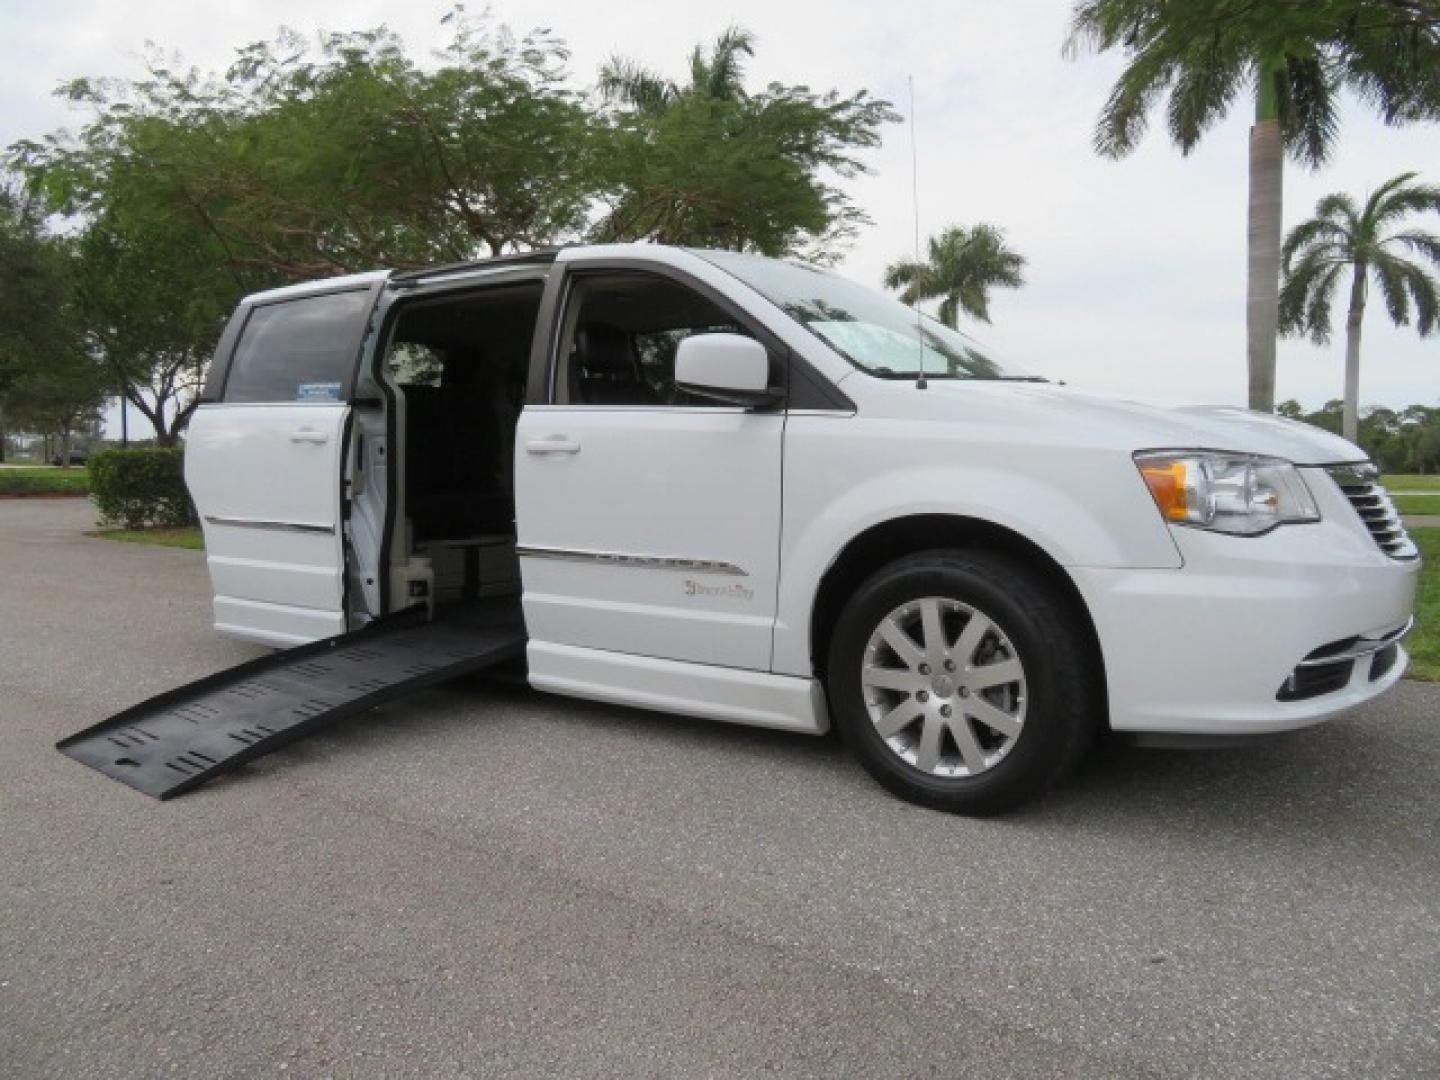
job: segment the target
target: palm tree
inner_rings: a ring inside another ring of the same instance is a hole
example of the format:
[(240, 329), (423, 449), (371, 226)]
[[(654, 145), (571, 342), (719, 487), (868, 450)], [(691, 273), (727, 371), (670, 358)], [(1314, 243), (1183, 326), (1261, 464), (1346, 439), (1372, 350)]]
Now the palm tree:
[(1284, 152), (1314, 168), (1326, 161), (1338, 132), (1337, 92), (1347, 87), (1391, 124), (1440, 116), (1440, 5), (1434, 0), (1077, 0), (1066, 51), (1121, 49), (1129, 59), (1099, 117), (1094, 142), (1099, 153), (1118, 158), (1130, 152), (1143, 136), (1152, 107), (1168, 96), (1166, 118), (1171, 138), (1187, 155), (1242, 95), (1254, 99), (1255, 121), (1250, 133), (1248, 235), (1247, 348), (1250, 408), (1273, 410)]
[(1440, 272), (1440, 234), (1400, 226), (1408, 215), (1440, 211), (1440, 187), (1416, 183), (1413, 171), (1391, 178), (1366, 199), (1362, 208), (1346, 193), (1329, 194), (1318, 201), (1314, 217), (1297, 226), (1286, 238), (1281, 255), (1285, 281), (1278, 300), (1281, 331), (1288, 334), (1307, 333), (1318, 345), (1330, 341), (1332, 299), (1342, 274), (1348, 267), (1351, 277), (1346, 333), (1346, 351), (1342, 435), (1353, 441), (1357, 438), (1361, 327), (1372, 275), (1395, 325), (1409, 325), (1413, 301), (1416, 330), (1424, 338), (1440, 327), (1440, 278), (1431, 272), (1430, 265)]
[(940, 320), (956, 329), (960, 310), (981, 322), (989, 322), (989, 291), (995, 287), (1019, 288), (1023, 283), (1024, 257), (1006, 246), (1003, 231), (983, 221), (972, 228), (953, 226), (927, 241), (928, 257), (925, 262), (901, 261), (888, 266), (883, 277), (886, 288), (901, 290), (900, 300), (912, 306), (923, 300), (942, 298), (938, 313)]
[(627, 58), (612, 56), (601, 69), (598, 88), (607, 100), (621, 102), (643, 112), (660, 113), (681, 97), (690, 96), (729, 101), (741, 100), (745, 97), (743, 57), (753, 57), (755, 38), (750, 31), (731, 26), (715, 39), (707, 58), (697, 44), (690, 55), (690, 83), (683, 87)]

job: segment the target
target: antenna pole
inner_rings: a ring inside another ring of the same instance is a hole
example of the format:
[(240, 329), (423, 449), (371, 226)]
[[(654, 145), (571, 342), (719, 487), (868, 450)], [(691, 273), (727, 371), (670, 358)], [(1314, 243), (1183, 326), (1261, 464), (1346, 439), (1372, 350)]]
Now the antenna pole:
[[(917, 266), (921, 261), (920, 216), (918, 196), (918, 158), (916, 138), (916, 113), (913, 74), (907, 77), (910, 102), (910, 133), (912, 164), (912, 199), (914, 234), (914, 256)], [(918, 306), (918, 296), (914, 306), (916, 317), (917, 341), (919, 350), (916, 389), (927, 389), (924, 365), (925, 355), (922, 314)]]

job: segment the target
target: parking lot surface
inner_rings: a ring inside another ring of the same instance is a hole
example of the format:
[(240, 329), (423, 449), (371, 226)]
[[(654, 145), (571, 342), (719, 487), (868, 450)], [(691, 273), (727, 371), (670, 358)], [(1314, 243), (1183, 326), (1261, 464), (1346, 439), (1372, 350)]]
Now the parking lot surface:
[(1311, 732), (1242, 750), (1192, 753), (1104, 746), (1077, 778), (1040, 805), (998, 821), (951, 818), (897, 802), (869, 781), (837, 743), (599, 706), (475, 680), (421, 695), (328, 730), (170, 803), (158, 803), (58, 755), (52, 742), (144, 697), (258, 654), (212, 635), (203, 554), (85, 538), (91, 511), (82, 501), (0, 502), (0, 1076), (641, 1076), (786, 1074), (896, 1076), (1433, 1076), (1440, 1072), (1440, 686), (1406, 683), (1382, 702)]

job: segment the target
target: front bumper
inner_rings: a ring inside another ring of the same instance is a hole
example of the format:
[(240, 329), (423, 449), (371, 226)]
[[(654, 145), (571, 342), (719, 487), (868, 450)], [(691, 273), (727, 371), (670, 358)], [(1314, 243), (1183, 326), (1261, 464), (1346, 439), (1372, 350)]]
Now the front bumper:
[(1367, 649), (1366, 639), (1382, 639), (1403, 629), (1411, 616), (1420, 566), (1419, 559), (1394, 560), (1380, 550), (1337, 488), (1314, 482), (1323, 520), (1314, 524), (1281, 527), (1261, 537), (1240, 538), (1180, 527), (1171, 529), (1185, 562), (1180, 570), (1070, 568), (1094, 620), (1104, 656), (1113, 730), (1203, 735), (1264, 734), (1308, 726), (1382, 695), (1402, 677), (1409, 657), (1397, 642), (1383, 663), (1368, 657), (1329, 666), (1330, 683), (1315, 687), (1294, 679), (1305, 661)]

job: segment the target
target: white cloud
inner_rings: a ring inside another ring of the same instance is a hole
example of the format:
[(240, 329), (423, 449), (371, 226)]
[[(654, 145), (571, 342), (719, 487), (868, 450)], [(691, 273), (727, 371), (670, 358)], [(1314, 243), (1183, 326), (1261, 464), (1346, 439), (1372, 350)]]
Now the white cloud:
[[(1116, 57), (1061, 58), (1069, 7), (1067, 0), (877, 4), (854, 0), (783, 4), (746, 0), (712, 3), (653, 0), (601, 5), (590, 2), (497, 0), (493, 14), (517, 29), (550, 25), (571, 44), (576, 75), (588, 82), (603, 59), (616, 51), (678, 74), (690, 46), (737, 22), (760, 35), (752, 77), (847, 90), (864, 86), (904, 107), (907, 75), (916, 79), (922, 229), (927, 233), (951, 222), (994, 221), (1031, 261), (1026, 288), (996, 297), (993, 326), (976, 329), (978, 338), (1032, 370), (1100, 390), (1237, 403), (1244, 397), (1245, 162), (1248, 118), (1242, 105), (1187, 160), (1156, 130), (1133, 156), (1119, 163), (1096, 158), (1089, 145), (1093, 121), (1119, 65)], [(256, 0), (243, 4), (152, 0), (144, 5), (59, 0), (7, 11), (8, 34), (0, 48), (0, 140), (33, 137), (75, 119), (47, 95), (60, 80), (82, 74), (134, 75), (145, 39), (176, 48), (201, 68), (223, 68), (236, 45), (270, 35), (281, 22), (303, 31), (389, 24), (417, 49), (437, 47), (446, 34), (438, 20), (449, 4)], [(1297, 222), (1327, 190), (1362, 192), (1404, 169), (1423, 169), (1440, 182), (1440, 129), (1433, 125), (1391, 131), (1351, 105), (1334, 161), (1317, 175), (1293, 166), (1287, 170), (1287, 224)], [(909, 253), (913, 235), (908, 134), (897, 124), (871, 159), (876, 172), (849, 187), (874, 220), (843, 263), (842, 272), (875, 285), (886, 262)], [(1440, 400), (1440, 342), (1393, 328), (1374, 306), (1365, 326), (1363, 399), (1399, 405)], [(1340, 392), (1341, 344), (1324, 349), (1290, 341), (1281, 345), (1279, 393), (1315, 406)]]

